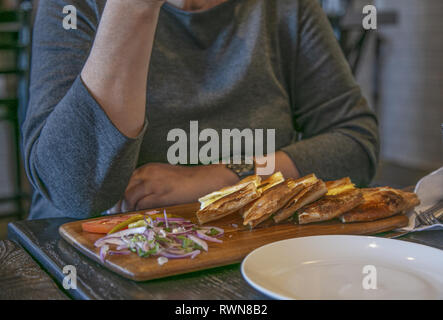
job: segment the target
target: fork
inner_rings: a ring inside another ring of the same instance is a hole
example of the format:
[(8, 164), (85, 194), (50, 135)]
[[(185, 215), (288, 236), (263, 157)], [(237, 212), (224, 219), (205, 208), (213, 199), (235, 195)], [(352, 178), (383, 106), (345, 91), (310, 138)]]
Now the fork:
[[(414, 229), (422, 225), (430, 225), (441, 224), (443, 223), (442, 219), (443, 217), (442, 212), (443, 214), (443, 199), (436, 204), (430, 208), (424, 211), (417, 213), (415, 210), (414, 213), (418, 219), (415, 223)], [(412, 231), (401, 231), (399, 232), (389, 233), (384, 237), (395, 239), (404, 236)]]
[(440, 217), (441, 213), (443, 213), (443, 199), (436, 204), (430, 208), (424, 211), (418, 213), (418, 215), (416, 211), (415, 213), (420, 223), (415, 227), (417, 227), (421, 225), (421, 224), (428, 225), (441, 224)]

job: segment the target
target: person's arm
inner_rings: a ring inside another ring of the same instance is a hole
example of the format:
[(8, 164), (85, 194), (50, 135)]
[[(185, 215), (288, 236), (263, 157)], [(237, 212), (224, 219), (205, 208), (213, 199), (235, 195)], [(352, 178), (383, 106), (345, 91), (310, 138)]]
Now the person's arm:
[(149, 65), (160, 8), (164, 1), (160, 0), (113, 0), (107, 2), (100, 23), (91, 52), (81, 73), (81, 77), (91, 93), (107, 114), (110, 119), (121, 132), (129, 137), (134, 138), (141, 132), (145, 119), (147, 78)]
[(344, 57), (327, 18), (317, 1), (300, 0), (298, 11), (298, 30), (297, 41), (294, 45), (294, 60), (288, 62), (286, 70), (292, 73), (288, 76), (294, 114), (298, 128), (303, 134), (303, 139), (281, 149), (292, 159), (301, 176), (311, 173), (316, 173), (321, 179), (330, 180), (350, 176), (353, 181), (360, 185), (369, 184), (376, 170), (379, 148), (379, 142), (377, 120), (374, 114), (369, 108), (352, 74), (349, 66)]
[[(25, 122), (22, 128), (25, 164), (28, 176), (34, 188), (67, 216), (82, 217), (102, 212), (115, 204), (121, 197), (135, 168), (145, 128), (145, 103), (147, 70), (158, 13), (159, 5), (144, 7), (142, 0), (116, 0), (108, 1), (103, 13), (103, 22), (109, 30), (98, 29), (95, 46), (91, 49), (99, 23), (97, 13), (96, 2), (92, 0), (46, 0), (40, 2), (35, 23), (31, 72), (30, 99)], [(67, 30), (62, 28), (63, 8), (67, 5), (74, 5), (77, 10), (77, 29)], [(80, 77), (81, 72), (86, 81)]]

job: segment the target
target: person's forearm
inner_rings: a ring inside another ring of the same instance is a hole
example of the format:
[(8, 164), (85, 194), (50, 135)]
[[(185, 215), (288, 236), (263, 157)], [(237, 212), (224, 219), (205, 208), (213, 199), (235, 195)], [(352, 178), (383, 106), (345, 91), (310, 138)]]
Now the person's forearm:
[[(264, 179), (268, 178), (272, 174), (276, 172), (281, 172), (285, 178), (292, 178), (296, 179), (300, 177), (300, 174), (295, 164), (289, 156), (289, 155), (282, 151), (278, 151), (274, 153), (263, 157), (255, 158), (256, 170), (257, 174), (258, 174)], [(261, 172), (266, 172), (269, 167), (273, 167), (275, 169), (267, 175), (261, 174)], [(272, 161), (272, 157), (274, 158)], [(262, 170), (259, 169), (262, 168)]]
[(281, 151), (277, 151), (275, 154), (275, 172), (279, 172), (278, 171), (282, 172), (283, 176), (286, 178), (292, 178), (296, 179), (300, 177), (300, 174), (295, 164), (291, 159), (285, 152)]
[(107, 1), (91, 52), (81, 73), (82, 79), (91, 93), (104, 110), (115, 126), (125, 135), (129, 137), (136, 137), (142, 130), (145, 118), (147, 78), (154, 37), (162, 2), (147, 2), (140, 0), (113, 0)]

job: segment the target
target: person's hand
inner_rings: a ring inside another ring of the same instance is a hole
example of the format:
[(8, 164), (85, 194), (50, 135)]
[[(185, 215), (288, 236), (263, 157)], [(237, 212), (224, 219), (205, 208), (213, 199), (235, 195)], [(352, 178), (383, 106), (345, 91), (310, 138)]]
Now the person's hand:
[(193, 167), (156, 163), (149, 163), (135, 170), (130, 180), (123, 199), (114, 207), (108, 213), (125, 212), (172, 205), (194, 202), (200, 197), (226, 186), (234, 184), (239, 180), (236, 174), (222, 165), (192, 166)]

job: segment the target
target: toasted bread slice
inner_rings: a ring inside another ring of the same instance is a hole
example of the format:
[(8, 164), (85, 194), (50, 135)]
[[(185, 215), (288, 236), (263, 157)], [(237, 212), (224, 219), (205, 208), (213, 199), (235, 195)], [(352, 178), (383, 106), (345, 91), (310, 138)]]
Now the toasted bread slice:
[(298, 215), (298, 222), (301, 224), (331, 220), (356, 207), (364, 201), (362, 193), (359, 189), (354, 188), (334, 195), (326, 195), (320, 199), (308, 205), (301, 209)]
[(300, 192), (303, 188), (303, 184), (297, 184), (294, 179), (288, 179), (283, 182), (276, 185), (264, 192), (261, 197), (243, 208), (244, 226), (249, 224), (252, 228), (264, 221), (281, 208), (296, 194)]
[(242, 189), (247, 185), (253, 183), (257, 188), (261, 183), (261, 177), (256, 175), (246, 177), (237, 183), (235, 185), (223, 188), (198, 199), (201, 204), (200, 210), (202, 210), (220, 199), (236, 192)]
[(282, 209), (277, 212), (273, 218), (276, 223), (279, 223), (287, 219), (293, 215), (296, 211), (309, 204), (319, 199), (326, 194), (328, 190), (325, 184), (322, 180), (317, 179), (317, 181), (313, 182), (309, 182), (303, 185), (304, 188), (292, 198), (290, 200)]
[(252, 182), (248, 183), (239, 190), (229, 194), (223, 197), (218, 199), (196, 213), (199, 223), (202, 224), (215, 220), (219, 219), (237, 211), (252, 201), (260, 197), (261, 193), (257, 190), (257, 186)]
[(257, 198), (266, 190), (284, 181), (283, 175), (279, 172), (277, 172), (264, 181), (262, 181), (260, 176), (256, 175), (249, 176), (243, 179), (233, 186), (226, 187), (205, 196), (199, 199), (201, 205), (200, 209), (197, 213), (197, 218), (201, 224), (221, 218), (230, 214), (238, 210)]
[(364, 202), (355, 208), (347, 212), (340, 217), (340, 220), (345, 223), (354, 222), (373, 221), (389, 217), (412, 209), (416, 206), (420, 204), (420, 200), (415, 193), (407, 192), (387, 187), (382, 187), (380, 188), (374, 188), (362, 189)]

